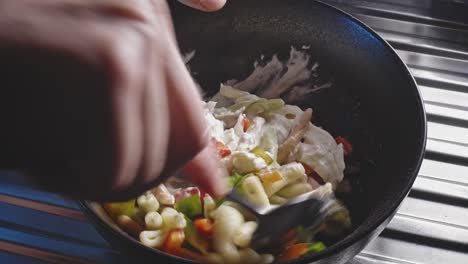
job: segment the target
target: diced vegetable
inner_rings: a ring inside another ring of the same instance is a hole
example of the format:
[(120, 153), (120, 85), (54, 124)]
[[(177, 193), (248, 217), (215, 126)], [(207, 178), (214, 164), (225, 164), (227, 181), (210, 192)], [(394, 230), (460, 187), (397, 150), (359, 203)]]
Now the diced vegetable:
[(335, 139), (337, 144), (342, 144), (344, 149), (345, 155), (351, 155), (353, 151), (353, 147), (349, 140), (345, 137), (340, 136)]
[(233, 188), (236, 187), (244, 176), (238, 173), (235, 173), (235, 174), (227, 178), (228, 182), (228, 185)]
[(280, 172), (276, 170), (272, 170), (268, 168), (264, 169), (263, 169), (255, 173), (264, 183), (270, 183), (270, 184), (283, 179), (283, 177)]
[(251, 127), (252, 123), (252, 121), (244, 114), (243, 113), (242, 121), (243, 127), (243, 131), (245, 132)]
[(249, 93), (238, 89), (233, 88), (232, 86), (221, 84), (219, 93), (223, 96), (233, 100), (238, 98), (242, 96), (249, 95)]
[(326, 250), (326, 245), (321, 242), (316, 242), (309, 246), (307, 254), (311, 253), (315, 253), (320, 252)]
[(310, 253), (316, 253), (322, 251), (326, 249), (326, 247), (323, 243), (319, 242), (315, 243), (303, 243), (292, 245), (288, 247), (284, 250), (283, 251), (279, 257), (278, 260), (283, 261), (287, 261), (295, 259), (303, 256)]
[(173, 254), (177, 255), (185, 239), (185, 236), (184, 231), (180, 230), (173, 230), (171, 231), (170, 231), (164, 242), (162, 247), (163, 251)]
[(279, 257), (278, 256), (278, 260), (283, 261), (287, 261), (295, 259), (300, 257), (306, 254), (309, 244), (307, 243), (302, 243), (300, 244), (295, 244), (290, 246), (283, 250), (283, 251)]
[(196, 229), (200, 234), (207, 238), (210, 238), (210, 240), (213, 236), (213, 231), (214, 223), (211, 219), (205, 218), (201, 218), (203, 219), (197, 219), (194, 221)]
[(282, 108), (285, 104), (283, 100), (281, 99), (260, 99), (255, 102), (251, 104), (245, 109), (245, 113), (253, 115), (257, 115), (261, 113), (275, 111)]
[(250, 152), (254, 154), (258, 157), (262, 158), (268, 164), (266, 165), (270, 165), (273, 161), (273, 158), (262, 149), (262, 148), (258, 146), (256, 147), (250, 151)]
[(121, 215), (126, 215), (131, 217), (135, 215), (136, 211), (135, 203), (135, 199), (126, 202), (112, 203), (105, 203), (103, 206), (106, 211), (113, 217), (116, 218)]
[(208, 254), (209, 248), (210, 248), (210, 244), (208, 240), (201, 235), (198, 231), (193, 221), (188, 218), (186, 218), (187, 224), (186, 228), (184, 230), (186, 238), (186, 242), (188, 242), (190, 246), (191, 246), (199, 251), (204, 254)]
[(303, 226), (299, 226), (291, 230), (282, 237), (281, 240), (285, 242), (285, 243), (293, 240), (296, 239), (297, 235), (301, 233), (304, 229), (304, 227)]
[(226, 201), (224, 198), (220, 198), (218, 199), (214, 199), (216, 206), (217, 207), (218, 207)]
[(300, 163), (303, 165), (303, 166), (307, 175), (307, 176), (312, 178), (318, 183), (321, 185), (324, 185), (325, 183), (323, 179), (318, 174), (315, 170), (305, 163), (303, 162)]
[(231, 150), (229, 148), (228, 149), (224, 143), (219, 141), (215, 139), (212, 139), (215, 141), (215, 145), (217, 150), (218, 155), (223, 158), (230, 155), (231, 154)]
[[(297, 106), (288, 105), (281, 99), (266, 99), (226, 85), (221, 85), (221, 91), (211, 100), (218, 101), (204, 104), (205, 117), (211, 139), (209, 147), (216, 148), (219, 163), (233, 176), (226, 178), (226, 183), (238, 194), (254, 205), (265, 208), (276, 207), (301, 194), (312, 190), (311, 195), (318, 198), (332, 196), (336, 187), (342, 181), (345, 164), (344, 156), (352, 154), (353, 148), (347, 137), (334, 137), (324, 130), (311, 124), (312, 110), (308, 108), (304, 111)], [(106, 210), (121, 228), (147, 246), (160, 249), (170, 254), (204, 263), (268, 263), (293, 260), (310, 253), (323, 251), (327, 248), (323, 243), (314, 241), (319, 238), (330, 240), (337, 239), (351, 227), (350, 215), (345, 206), (338, 202), (330, 207), (325, 218), (310, 220), (322, 222), (306, 228), (298, 227), (279, 239), (278, 244), (287, 246), (272, 252), (280, 253), (278, 259), (274, 259), (273, 255), (261, 255), (251, 247), (251, 242), (258, 225), (258, 217), (238, 203), (223, 198), (216, 199), (194, 186), (191, 181), (177, 179), (170, 179), (156, 188), (128, 202), (104, 204)]]
[(193, 195), (183, 199), (177, 202), (175, 206), (175, 209), (190, 218), (201, 215), (202, 213), (202, 206), (200, 197), (197, 193), (197, 195)]

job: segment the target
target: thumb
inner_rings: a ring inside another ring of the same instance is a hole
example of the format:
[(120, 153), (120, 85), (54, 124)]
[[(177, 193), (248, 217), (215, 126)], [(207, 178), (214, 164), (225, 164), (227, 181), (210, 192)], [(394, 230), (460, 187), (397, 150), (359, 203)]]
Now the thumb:
[(212, 12), (216, 11), (220, 9), (225, 5), (226, 1), (227, 0), (177, 0), (180, 2), (188, 6), (204, 11), (208, 12)]

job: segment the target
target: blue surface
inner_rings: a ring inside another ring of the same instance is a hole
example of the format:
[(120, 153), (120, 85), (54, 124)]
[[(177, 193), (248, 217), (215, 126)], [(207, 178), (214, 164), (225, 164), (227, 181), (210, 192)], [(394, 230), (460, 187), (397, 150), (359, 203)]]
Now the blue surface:
[(53, 238), (57, 238), (84, 243), (104, 248), (110, 247), (107, 243), (88, 222), (81, 221), (46, 213), (8, 204), (0, 204), (0, 212), (9, 212), (0, 214), (0, 226), (6, 226), (27, 231), (29, 233), (34, 233), (44, 235)]
[(73, 201), (56, 194), (49, 193), (40, 189), (32, 184), (27, 178), (20, 174), (16, 172), (6, 171), (2, 171), (0, 174), (1, 183), (0, 186), (0, 194), (4, 194), (27, 199), (41, 202), (73, 209), (79, 209), (78, 205)]
[(23, 256), (15, 254), (8, 253), (1, 251), (0, 252), (0, 263), (13, 263), (32, 264), (47, 264), (47, 262), (42, 261), (28, 257)]
[(119, 253), (108, 249), (99, 248), (94, 246), (74, 241), (67, 241), (62, 239), (52, 238), (47, 236), (28, 233), (21, 230), (16, 230), (9, 228), (0, 227), (0, 240), (8, 241), (9, 242), (28, 246), (47, 251), (77, 258), (90, 260), (90, 262), (109, 263), (124, 263), (119, 261)]
[[(15, 203), (15, 199), (12, 201), (0, 202), (0, 242), (6, 242), (28, 248), (36, 249), (46, 253), (58, 256), (54, 263), (67, 263), (62, 259), (70, 259), (92, 263), (107, 263), (118, 264), (131, 262), (127, 258), (114, 249), (110, 248), (108, 243), (104, 240), (89, 222), (43, 211), (39, 208), (32, 209), (9, 203)], [(48, 193), (36, 187), (25, 177), (18, 173), (0, 171), (0, 195), (15, 197), (26, 202), (30, 201), (42, 203), (58, 209), (63, 208), (81, 215), (78, 204), (74, 201), (65, 198), (59, 195)], [(44, 256), (37, 256), (43, 260), (26, 256), (28, 252), (15, 252), (10, 248), (0, 245), (0, 263), (23, 263), (27, 264), (46, 263)]]

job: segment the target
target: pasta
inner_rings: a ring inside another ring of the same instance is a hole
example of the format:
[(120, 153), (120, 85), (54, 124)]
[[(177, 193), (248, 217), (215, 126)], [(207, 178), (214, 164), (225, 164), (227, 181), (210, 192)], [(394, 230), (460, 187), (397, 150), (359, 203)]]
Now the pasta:
[(144, 212), (148, 213), (149, 212), (156, 212), (159, 208), (159, 203), (155, 196), (150, 192), (148, 192), (138, 197), (137, 201), (139, 208), (141, 208)]
[(155, 212), (150, 212), (146, 214), (144, 219), (145, 221), (146, 228), (152, 230), (156, 230), (162, 227), (163, 223), (163, 219), (161, 215), (158, 212), (154, 211)]
[[(280, 205), (297, 196), (309, 192), (317, 198), (333, 195), (334, 190), (343, 179), (344, 155), (342, 143), (337, 144), (329, 133), (311, 123), (312, 110), (308, 109), (304, 111), (295, 106), (287, 105), (280, 99), (265, 99), (223, 84), (219, 94), (214, 97), (220, 102), (207, 102), (204, 108), (209, 132), (216, 147), (220, 161), (231, 175), (226, 184), (256, 206), (263, 208)], [(171, 254), (187, 257), (209, 263), (245, 264), (250, 263), (271, 263), (275, 261), (275, 256), (271, 254), (260, 254), (251, 247), (252, 241), (259, 224), (254, 216), (239, 204), (221, 199), (215, 199), (189, 183), (177, 178), (170, 178), (166, 182), (130, 201), (116, 204), (103, 205), (122, 229), (138, 239), (146, 246), (159, 249)], [(345, 207), (339, 205), (327, 219), (327, 224), (316, 230), (298, 227), (293, 232), (294, 236), (282, 242), (286, 244), (301, 243), (315, 250), (327, 248), (322, 242), (313, 240), (318, 232), (330, 235), (338, 235), (346, 231), (351, 225), (349, 214)], [(273, 252), (282, 260), (288, 260), (292, 255)], [(302, 251), (295, 258), (315, 251)], [(333, 226), (333, 230), (326, 229)]]

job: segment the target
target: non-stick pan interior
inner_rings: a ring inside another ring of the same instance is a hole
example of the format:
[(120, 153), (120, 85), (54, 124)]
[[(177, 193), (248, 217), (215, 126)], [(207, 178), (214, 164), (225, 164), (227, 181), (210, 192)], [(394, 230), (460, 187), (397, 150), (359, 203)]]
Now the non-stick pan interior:
[(195, 77), (207, 95), (213, 95), (219, 88), (219, 82), (231, 79), (244, 79), (253, 69), (253, 63), (262, 54), (269, 58), (276, 53), (280, 58), (287, 59), (291, 46), (300, 47), (306, 45), (313, 61), (319, 63), (318, 82), (330, 80), (334, 83), (332, 87), (304, 97), (299, 106), (314, 108), (314, 122), (328, 130), (335, 136), (348, 135), (355, 146), (355, 155), (360, 172), (358, 177), (352, 177), (354, 193), (345, 199), (351, 210), (355, 227), (355, 231), (328, 251), (348, 246), (359, 239), (390, 217), (410, 189), (419, 168), (425, 144), (425, 116), (420, 96), (413, 79), (390, 46), (360, 23), (339, 11), (314, 1), (304, 0), (277, 1), (271, 0), (232, 0), (221, 12), (207, 14), (189, 9), (176, 4), (172, 6), (178, 40), (183, 52), (196, 50), (196, 54), (190, 65)]

